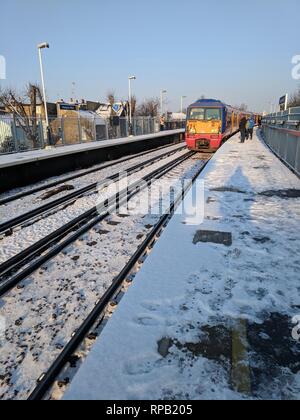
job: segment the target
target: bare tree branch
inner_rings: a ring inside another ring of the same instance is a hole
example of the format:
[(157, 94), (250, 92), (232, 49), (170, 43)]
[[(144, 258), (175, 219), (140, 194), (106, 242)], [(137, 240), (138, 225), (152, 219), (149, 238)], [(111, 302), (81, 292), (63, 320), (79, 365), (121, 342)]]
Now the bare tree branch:
[(298, 89), (294, 94), (293, 93), (289, 101), (289, 107), (296, 107), (300, 106), (300, 85)]
[(158, 98), (147, 98), (137, 109), (137, 114), (140, 116), (144, 116), (157, 117), (160, 105), (160, 102)]
[(26, 87), (25, 93), (22, 95), (10, 88), (5, 90), (0, 90), (0, 102), (13, 117), (15, 121), (24, 132), (28, 140), (32, 142), (33, 147), (38, 147), (39, 140), (38, 135), (38, 124), (36, 111), (37, 107), (37, 103), (38, 99), (42, 103), (44, 103), (39, 86), (29, 83)]

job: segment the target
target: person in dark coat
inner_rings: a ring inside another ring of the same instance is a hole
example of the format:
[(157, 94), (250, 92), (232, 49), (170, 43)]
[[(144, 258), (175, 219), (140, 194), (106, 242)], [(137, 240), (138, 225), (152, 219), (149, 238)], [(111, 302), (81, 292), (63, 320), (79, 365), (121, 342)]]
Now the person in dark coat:
[(245, 142), (247, 130), (246, 131), (247, 120), (245, 116), (243, 116), (243, 117), (240, 121), (239, 127), (241, 135), (241, 143), (243, 143)]

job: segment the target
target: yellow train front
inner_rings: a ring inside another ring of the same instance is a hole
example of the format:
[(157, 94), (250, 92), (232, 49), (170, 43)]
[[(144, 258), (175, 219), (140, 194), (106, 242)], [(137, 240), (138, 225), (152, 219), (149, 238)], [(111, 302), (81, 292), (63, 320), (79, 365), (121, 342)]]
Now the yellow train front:
[(248, 117), (250, 114), (240, 111), (229, 106), (218, 100), (210, 99), (201, 99), (188, 107), (187, 114), (186, 139), (187, 147), (191, 150), (195, 151), (214, 152), (222, 145), (222, 143), (239, 130), (240, 119), (244, 116)]

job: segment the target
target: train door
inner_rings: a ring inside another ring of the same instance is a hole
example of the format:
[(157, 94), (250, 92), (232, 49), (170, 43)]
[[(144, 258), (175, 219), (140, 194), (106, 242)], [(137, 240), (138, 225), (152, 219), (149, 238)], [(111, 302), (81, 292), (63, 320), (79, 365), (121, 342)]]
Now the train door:
[(235, 129), (235, 120), (236, 116), (234, 111), (232, 114), (232, 122), (231, 133), (234, 133)]

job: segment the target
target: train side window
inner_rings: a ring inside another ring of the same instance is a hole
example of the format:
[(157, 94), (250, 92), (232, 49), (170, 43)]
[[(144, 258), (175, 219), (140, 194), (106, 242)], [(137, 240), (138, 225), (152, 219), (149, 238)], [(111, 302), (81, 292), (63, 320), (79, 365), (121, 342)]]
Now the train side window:
[(232, 123), (232, 113), (231, 112), (227, 112), (227, 125), (231, 125)]

